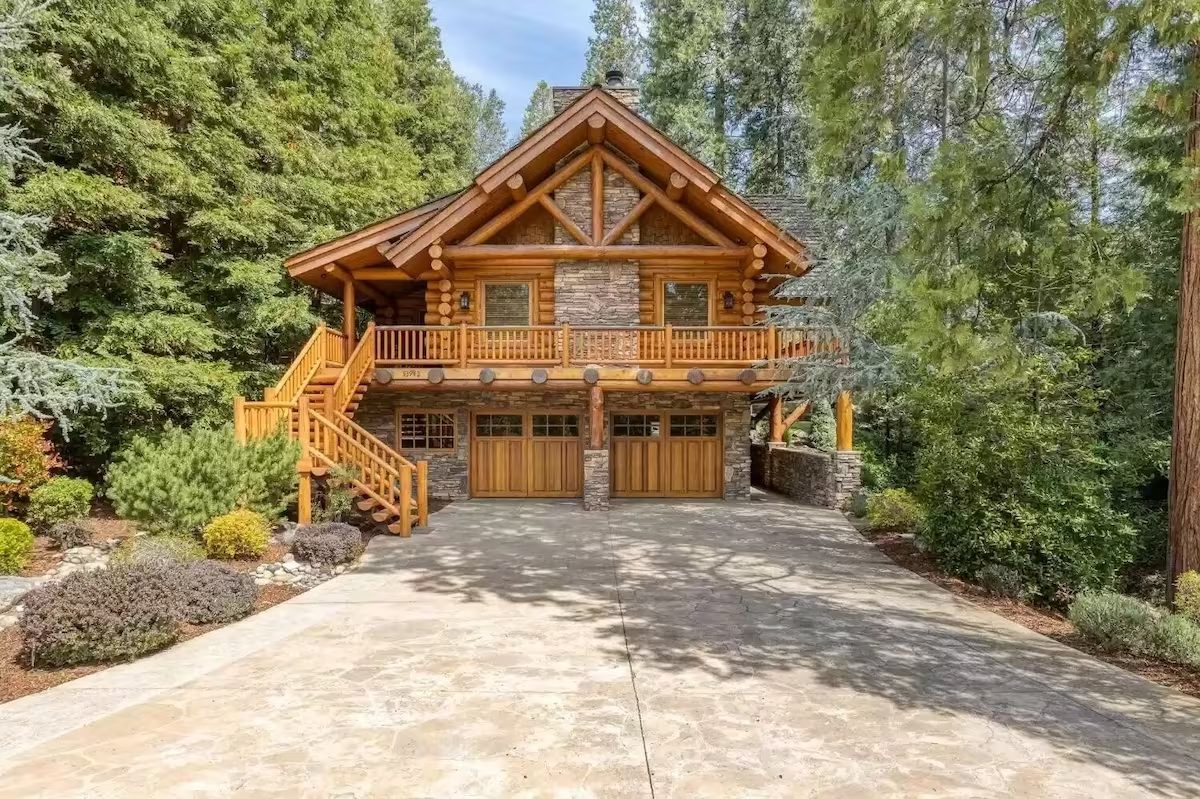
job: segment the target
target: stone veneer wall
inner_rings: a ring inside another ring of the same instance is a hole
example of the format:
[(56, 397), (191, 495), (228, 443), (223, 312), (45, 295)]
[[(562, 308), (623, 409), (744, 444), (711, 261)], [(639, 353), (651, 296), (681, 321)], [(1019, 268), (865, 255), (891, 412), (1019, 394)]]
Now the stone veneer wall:
[(810, 505), (833, 508), (842, 508), (861, 486), (862, 455), (858, 452), (826, 452), (810, 448), (755, 443), (751, 447), (751, 462), (747, 473), (752, 477), (754, 484), (783, 494)]
[[(368, 391), (355, 415), (355, 421), (390, 445), (396, 446), (396, 408), (455, 411), (456, 420), (456, 445), (453, 451), (403, 451), (406, 458), (429, 461), (430, 494), (435, 497), (455, 499), (469, 496), (469, 452), (470, 412), (490, 409), (532, 411), (542, 409), (579, 412), (586, 442), (589, 432), (586, 391), (541, 391), (396, 392), (376, 388)], [(709, 409), (721, 412), (724, 438), (724, 499), (745, 501), (750, 495), (750, 396), (743, 394), (713, 394), (674, 392), (609, 392), (605, 394), (606, 411), (683, 410)], [(609, 487), (608, 440), (606, 436), (603, 450), (584, 452), (584, 506), (599, 509), (607, 508)]]

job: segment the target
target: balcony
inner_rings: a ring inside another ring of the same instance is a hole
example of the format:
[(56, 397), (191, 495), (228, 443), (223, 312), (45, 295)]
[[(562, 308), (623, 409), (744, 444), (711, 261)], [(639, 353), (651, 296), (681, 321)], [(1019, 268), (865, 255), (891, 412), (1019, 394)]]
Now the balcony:
[(841, 343), (828, 331), (813, 329), (779, 329), (772, 327), (674, 327), (670, 325), (630, 327), (584, 327), (570, 326), (489, 327), (463, 326), (389, 326), (373, 328), (375, 364), (381, 367), (439, 366), (444, 367), (495, 366), (564, 367), (606, 366), (680, 368), (704, 367), (721, 368), (749, 368), (821, 353), (838, 354)]

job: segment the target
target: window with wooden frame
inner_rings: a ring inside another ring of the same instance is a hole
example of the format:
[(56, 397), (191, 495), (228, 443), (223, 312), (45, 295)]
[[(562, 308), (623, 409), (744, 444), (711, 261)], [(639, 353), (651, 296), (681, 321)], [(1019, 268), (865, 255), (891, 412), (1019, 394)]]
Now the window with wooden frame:
[(400, 409), (397, 413), (396, 427), (398, 450), (438, 450), (447, 451), (454, 450), (456, 446), (456, 433), (455, 414), (451, 412), (431, 412)]
[(712, 281), (685, 281), (669, 279), (663, 279), (660, 284), (661, 323), (681, 327), (703, 327), (711, 324), (711, 315), (713, 288)]
[(479, 294), (482, 299), (482, 318), (484, 326), (528, 326), (532, 325), (533, 307), (533, 284), (529, 281), (486, 281), (481, 283)]

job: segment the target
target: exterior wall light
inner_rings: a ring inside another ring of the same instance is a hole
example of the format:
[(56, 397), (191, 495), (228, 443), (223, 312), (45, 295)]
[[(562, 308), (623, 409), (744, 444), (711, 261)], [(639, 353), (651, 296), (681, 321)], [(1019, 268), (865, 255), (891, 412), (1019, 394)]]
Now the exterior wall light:
[(725, 291), (723, 294), (723, 306), (725, 310), (731, 310), (734, 308), (735, 300), (734, 294), (730, 291)]
[(465, 291), (460, 294), (459, 301), (459, 308), (464, 311), (470, 310), (470, 295)]

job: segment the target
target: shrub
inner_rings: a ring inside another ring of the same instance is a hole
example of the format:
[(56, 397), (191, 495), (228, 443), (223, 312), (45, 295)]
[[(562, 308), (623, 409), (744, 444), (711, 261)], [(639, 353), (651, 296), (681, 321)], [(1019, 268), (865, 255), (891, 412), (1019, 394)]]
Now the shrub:
[(61, 461), (46, 436), (49, 424), (24, 416), (5, 419), (0, 418), (0, 506), (11, 512), (35, 490), (49, 479), (52, 470), (62, 466)]
[(301, 526), (296, 533), (292, 548), (296, 557), (303, 561), (326, 564), (339, 564), (352, 561), (360, 555), (363, 549), (361, 530), (351, 525), (340, 523), (321, 523)]
[(269, 535), (269, 524), (263, 515), (247, 509), (242, 509), (215, 518), (204, 528), (203, 537), (205, 549), (210, 557), (229, 559), (241, 557), (256, 557), (266, 551)]
[(1200, 627), (1184, 616), (1177, 614), (1162, 616), (1153, 630), (1152, 637), (1154, 654), (1164, 660), (1200, 668)]
[(93, 487), (87, 480), (60, 476), (52, 478), (30, 493), (26, 521), (37, 530), (47, 530), (57, 522), (88, 516), (94, 494)]
[(836, 446), (836, 423), (830, 403), (823, 401), (815, 401), (810, 416), (810, 430), (808, 436), (808, 442), (810, 446), (825, 451), (833, 451)]
[(113, 553), (110, 559), (113, 564), (136, 565), (154, 565), (163, 566), (205, 560), (205, 549), (192, 537), (164, 535), (139, 535), (125, 540)]
[(91, 531), (86, 525), (86, 519), (69, 519), (54, 523), (47, 532), (47, 536), (58, 548), (64, 550), (87, 545), (91, 540)]
[(280, 517), (296, 494), (298, 445), (281, 434), (239, 445), (230, 426), (217, 428), (169, 429), (157, 440), (138, 438), (119, 454), (108, 474), (108, 492), (120, 516), (137, 522), (151, 532), (198, 534), (211, 519), (243, 507), (272, 519)]
[(1180, 574), (1176, 580), (1174, 597), (1176, 609), (1191, 621), (1200, 625), (1200, 572), (1192, 570)]
[(355, 496), (351, 480), (358, 478), (358, 469), (339, 466), (331, 469), (325, 483), (322, 502), (315, 510), (313, 517), (316, 522), (346, 522), (351, 518)]
[(183, 619), (191, 624), (204, 624), (228, 622), (247, 616), (252, 610), (258, 593), (252, 575), (237, 572), (224, 565), (205, 560), (181, 566), (179, 606)]
[(25, 647), (33, 665), (59, 666), (133, 658), (162, 648), (175, 641), (179, 633), (178, 576), (167, 569), (143, 566), (111, 566), (107, 569), (74, 573), (60, 582), (31, 591), (24, 599), (25, 611), (19, 622), (25, 637)]
[(1154, 607), (1138, 599), (1112, 592), (1081, 593), (1068, 608), (1068, 616), (1083, 635), (1107, 651), (1149, 654), (1154, 651), (1154, 632), (1160, 615)]
[(976, 580), (985, 590), (994, 595), (1020, 601), (1024, 599), (1027, 592), (1020, 573), (1013, 569), (1002, 564), (989, 564), (981, 569), (977, 575)]
[(871, 495), (868, 500), (867, 517), (872, 530), (885, 530), (911, 532), (915, 530), (921, 519), (921, 510), (915, 499), (904, 489), (885, 489), (884, 491)]
[(1110, 590), (1124, 566), (1132, 560), (1137, 540), (1128, 518), (1114, 507), (1103, 449), (1093, 423), (1101, 414), (1084, 413), (1094, 404), (1084, 380), (1071, 379), (1069, 363), (1041, 371), (1031, 362), (1022, 376), (958, 373), (946, 378), (931, 378), (914, 394), (912, 405), (920, 408), (915, 494), (923, 509), (921, 537), (941, 567), (952, 574), (969, 579), (990, 563), (1002, 563), (1018, 572), (1032, 596), (1059, 603), (1080, 592)]
[(26, 566), (32, 554), (34, 543), (34, 537), (28, 525), (16, 519), (8, 518), (0, 518), (0, 574), (17, 574)]

